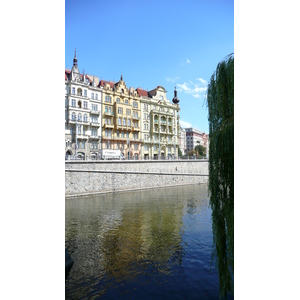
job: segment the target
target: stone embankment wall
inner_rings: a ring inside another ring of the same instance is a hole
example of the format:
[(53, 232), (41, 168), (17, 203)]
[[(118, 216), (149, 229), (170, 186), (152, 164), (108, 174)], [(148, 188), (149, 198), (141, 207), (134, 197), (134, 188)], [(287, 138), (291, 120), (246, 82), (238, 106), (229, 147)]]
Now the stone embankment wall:
[(208, 182), (208, 160), (191, 160), (187, 161), (175, 160), (173, 161), (65, 161), (65, 196), (69, 197), (92, 194), (113, 192), (130, 190), (145, 189), (202, 183)]

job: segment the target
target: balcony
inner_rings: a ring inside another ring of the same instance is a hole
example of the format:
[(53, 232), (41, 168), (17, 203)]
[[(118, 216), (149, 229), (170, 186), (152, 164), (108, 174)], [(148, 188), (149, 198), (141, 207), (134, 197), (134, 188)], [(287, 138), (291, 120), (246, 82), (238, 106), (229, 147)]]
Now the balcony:
[(93, 135), (89, 137), (91, 139), (98, 140), (102, 137), (101, 136), (97, 136)]
[(114, 128), (114, 124), (104, 124), (104, 128)]
[(92, 126), (99, 127), (100, 125), (100, 123), (95, 121), (91, 121), (90, 124)]
[(139, 120), (140, 120), (140, 117), (135, 115), (134, 116), (133, 114), (132, 119)]
[(77, 139), (86, 139), (86, 140), (90, 137), (84, 133), (77, 133)]
[(138, 127), (132, 127), (132, 131), (140, 131), (140, 128)]
[(114, 116), (114, 112), (108, 111), (106, 111), (105, 110), (104, 115), (109, 116)]
[(92, 115), (93, 114), (99, 115), (100, 113), (100, 111), (96, 110), (92, 110), (90, 111)]

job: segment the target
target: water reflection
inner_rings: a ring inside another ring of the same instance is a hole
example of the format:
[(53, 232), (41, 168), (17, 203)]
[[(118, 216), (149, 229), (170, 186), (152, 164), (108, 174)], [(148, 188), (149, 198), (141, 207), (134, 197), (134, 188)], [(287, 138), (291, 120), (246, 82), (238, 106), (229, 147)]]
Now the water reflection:
[(123, 298), (138, 299), (142, 297), (148, 299), (158, 298), (181, 299), (198, 299), (202, 296), (206, 299), (215, 299), (218, 295), (218, 276), (215, 269), (211, 268), (212, 234), (210, 217), (209, 200), (207, 196), (207, 184), (193, 186), (111, 194), (69, 199), (66, 199), (66, 245), (75, 263), (66, 281), (66, 299), (96, 299), (100, 296), (104, 299), (114, 299)]

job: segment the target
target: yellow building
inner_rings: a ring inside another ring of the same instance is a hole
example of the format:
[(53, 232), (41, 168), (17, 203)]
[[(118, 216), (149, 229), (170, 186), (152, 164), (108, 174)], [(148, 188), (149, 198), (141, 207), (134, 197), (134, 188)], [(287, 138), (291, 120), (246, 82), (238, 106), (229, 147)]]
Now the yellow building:
[(140, 121), (140, 100), (136, 90), (132, 88), (128, 89), (121, 75), (120, 81), (116, 83), (109, 81), (100, 80), (99, 86), (102, 90), (102, 149), (109, 149), (120, 150), (126, 158), (140, 158), (141, 152)]

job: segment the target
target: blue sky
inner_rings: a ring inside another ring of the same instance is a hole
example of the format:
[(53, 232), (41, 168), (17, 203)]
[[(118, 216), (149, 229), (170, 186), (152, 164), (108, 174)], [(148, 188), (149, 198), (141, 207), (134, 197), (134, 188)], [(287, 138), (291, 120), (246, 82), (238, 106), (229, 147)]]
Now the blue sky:
[(172, 101), (175, 84), (177, 89), (180, 102), (180, 122), (183, 127), (193, 126), (208, 134), (209, 129), (207, 117), (208, 113), (204, 100), (208, 83), (219, 61), (234, 51), (234, 2), (226, 0), (221, 1), (155, 1), (75, 1), (65, 0), (65, 68), (71, 68), (75, 49), (76, 49), (80, 72), (84, 71), (89, 74), (98, 76), (105, 80), (119, 81), (121, 73), (127, 86), (138, 87), (150, 90), (161, 84), (167, 91), (167, 98)]

